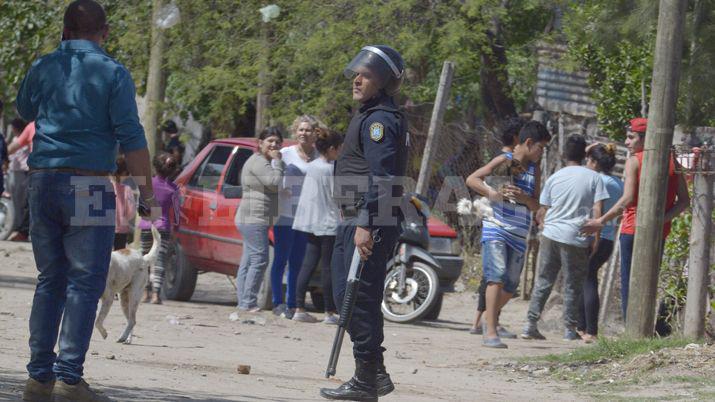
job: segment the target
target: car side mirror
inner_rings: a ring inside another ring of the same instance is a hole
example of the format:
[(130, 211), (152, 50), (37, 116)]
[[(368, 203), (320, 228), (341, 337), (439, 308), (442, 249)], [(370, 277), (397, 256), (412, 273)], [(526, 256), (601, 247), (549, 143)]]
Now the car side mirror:
[(222, 192), (225, 198), (230, 199), (237, 199), (242, 198), (242, 187), (240, 186), (236, 186), (224, 184), (223, 189), (222, 187)]

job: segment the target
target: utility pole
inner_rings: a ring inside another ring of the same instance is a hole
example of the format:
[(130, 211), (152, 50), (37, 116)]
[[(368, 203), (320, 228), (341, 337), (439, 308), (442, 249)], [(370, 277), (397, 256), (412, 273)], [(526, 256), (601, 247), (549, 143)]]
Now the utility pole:
[(150, 54), (145, 98), (146, 102), (146, 106), (143, 118), (143, 123), (147, 139), (150, 156), (153, 157), (158, 149), (161, 139), (157, 138), (157, 129), (159, 117), (159, 103), (163, 101), (165, 88), (165, 81), (163, 75), (163, 56), (165, 48), (165, 35), (164, 31), (157, 23), (160, 17), (160, 13), (164, 5), (164, 0), (153, 0), (152, 10), (151, 41)]
[(426, 143), (421, 163), (421, 166), (416, 187), (416, 192), (421, 195), (425, 196), (428, 188), (431, 175), (431, 164), (435, 154), (438, 142), (437, 141), (441, 131), (444, 114), (448, 102), (455, 65), (450, 61), (445, 61), (443, 67), (437, 92)]
[(690, 239), (690, 247), (688, 271), (688, 285), (684, 324), (684, 333), (687, 338), (701, 339), (705, 333), (705, 325), (707, 294), (709, 285), (710, 253), (712, 226), (713, 196), (713, 168), (712, 151), (709, 146), (702, 149), (700, 164), (694, 167), (696, 170), (693, 187), (692, 214), (692, 225)]
[(641, 167), (637, 220), (633, 252), (626, 326), (626, 334), (636, 338), (652, 337), (654, 332), (657, 284), (663, 245), (663, 231), (670, 153), (672, 143), (675, 120), (675, 108), (677, 99), (683, 44), (683, 35), (687, 0), (660, 0), (658, 26), (654, 59), (651, 101), (649, 113), (649, 121), (645, 142), (643, 163)]
[(268, 112), (270, 104), (270, 97), (272, 84), (270, 70), (270, 48), (271, 30), (270, 21), (278, 17), (281, 10), (277, 5), (272, 4), (259, 9), (262, 16), (262, 32), (263, 46), (261, 58), (261, 64), (258, 77), (258, 90), (256, 98), (255, 134), (256, 138), (260, 133), (268, 124)]
[(263, 45), (261, 65), (258, 77), (258, 91), (256, 99), (255, 132), (256, 138), (267, 125), (268, 111), (269, 107), (270, 89), (271, 84), (268, 70), (269, 58), (269, 24), (264, 22), (262, 27)]

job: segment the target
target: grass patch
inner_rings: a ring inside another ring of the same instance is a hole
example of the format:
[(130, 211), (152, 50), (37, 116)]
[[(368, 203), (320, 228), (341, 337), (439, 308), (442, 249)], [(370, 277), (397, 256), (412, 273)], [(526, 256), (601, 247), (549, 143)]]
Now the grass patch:
[(697, 400), (715, 400), (715, 392), (713, 391), (705, 391), (703, 392), (696, 392), (696, 396)]
[(696, 385), (710, 386), (715, 385), (715, 380), (705, 377), (699, 376), (679, 375), (671, 376), (665, 379), (667, 382), (674, 383), (682, 383)]
[(624, 359), (633, 356), (672, 347), (682, 347), (692, 342), (688, 339), (673, 337), (663, 338), (641, 339), (637, 340), (629, 339), (615, 339), (599, 338), (595, 344), (585, 346), (564, 354), (552, 354), (536, 358), (536, 360), (562, 364), (595, 363), (604, 359), (611, 360)]

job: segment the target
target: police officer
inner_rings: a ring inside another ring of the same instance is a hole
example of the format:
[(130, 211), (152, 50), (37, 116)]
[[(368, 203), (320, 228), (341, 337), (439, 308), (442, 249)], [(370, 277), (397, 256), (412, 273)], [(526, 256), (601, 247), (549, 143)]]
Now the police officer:
[(404, 63), (399, 53), (388, 46), (365, 46), (345, 69), (345, 75), (353, 80), (352, 89), (353, 99), (360, 102), (360, 108), (350, 122), (341, 153), (335, 164), (334, 196), (341, 209), (343, 219), (338, 228), (331, 264), (335, 304), (340, 307), (345, 294), (347, 277), (355, 248), (365, 262), (360, 281), (359, 290), (348, 331), (352, 341), (356, 367), (354, 377), (336, 389), (321, 389), (321, 395), (328, 399), (355, 400), (374, 400), (395, 390), (383, 363), (383, 318), (381, 307), (387, 263), (397, 241), (400, 217), (399, 202), (402, 191), (401, 181), (405, 173), (407, 158), (407, 121), (392, 99), (399, 91), (404, 73)]

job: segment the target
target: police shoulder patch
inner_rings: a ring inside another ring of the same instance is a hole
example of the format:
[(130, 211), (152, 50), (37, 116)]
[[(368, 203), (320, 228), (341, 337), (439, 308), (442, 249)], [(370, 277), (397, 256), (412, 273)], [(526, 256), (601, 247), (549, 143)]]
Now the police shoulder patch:
[(377, 122), (370, 124), (369, 131), (371, 140), (378, 142), (382, 140), (384, 136), (384, 125), (381, 123)]

